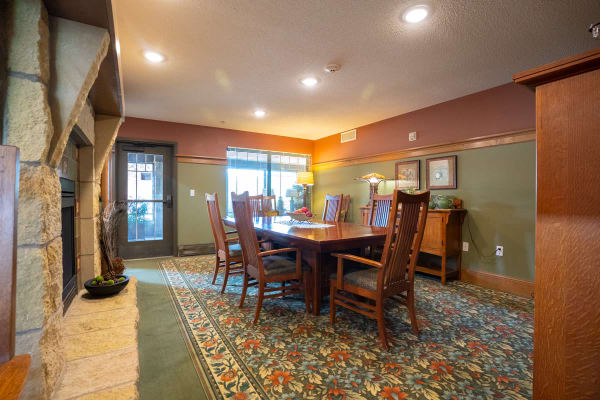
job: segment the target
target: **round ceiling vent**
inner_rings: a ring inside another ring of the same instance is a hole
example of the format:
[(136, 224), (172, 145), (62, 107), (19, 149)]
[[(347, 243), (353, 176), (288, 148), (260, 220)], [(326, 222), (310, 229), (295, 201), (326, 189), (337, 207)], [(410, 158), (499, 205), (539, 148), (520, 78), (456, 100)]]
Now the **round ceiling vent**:
[(342, 67), (338, 64), (329, 64), (325, 66), (324, 70), (327, 72), (331, 73), (339, 71), (341, 68)]

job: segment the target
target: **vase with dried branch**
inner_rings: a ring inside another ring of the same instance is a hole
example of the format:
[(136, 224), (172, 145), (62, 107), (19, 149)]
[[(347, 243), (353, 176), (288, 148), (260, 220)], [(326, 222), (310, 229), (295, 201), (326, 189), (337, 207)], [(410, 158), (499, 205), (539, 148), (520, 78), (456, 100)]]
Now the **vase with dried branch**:
[(116, 277), (124, 272), (125, 267), (122, 258), (117, 257), (118, 243), (118, 237), (119, 225), (125, 213), (126, 207), (125, 202), (109, 202), (102, 211), (100, 218), (100, 247), (102, 259), (102, 274), (105, 280), (115, 280)]

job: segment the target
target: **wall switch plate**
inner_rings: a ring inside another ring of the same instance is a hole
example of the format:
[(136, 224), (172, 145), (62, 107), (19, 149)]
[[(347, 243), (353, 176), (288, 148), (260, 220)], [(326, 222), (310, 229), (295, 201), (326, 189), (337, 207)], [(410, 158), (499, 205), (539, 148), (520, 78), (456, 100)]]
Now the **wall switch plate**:
[(469, 250), (469, 242), (463, 242), (463, 246), (462, 249), (464, 252), (468, 252)]
[(409, 141), (416, 141), (417, 139), (417, 133), (416, 131), (414, 132), (410, 132), (409, 135)]
[(194, 189), (190, 189), (190, 196), (193, 197), (195, 196), (195, 191)]
[(496, 246), (496, 256), (503, 256), (503, 246)]

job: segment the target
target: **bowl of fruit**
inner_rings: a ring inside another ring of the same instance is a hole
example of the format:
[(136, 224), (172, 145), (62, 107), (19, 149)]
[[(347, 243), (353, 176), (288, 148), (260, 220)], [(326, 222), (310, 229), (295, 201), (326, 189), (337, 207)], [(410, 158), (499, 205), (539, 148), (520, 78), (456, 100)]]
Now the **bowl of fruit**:
[(129, 282), (129, 277), (125, 275), (116, 275), (114, 279), (106, 279), (101, 275), (96, 277), (85, 282), (84, 286), (87, 290), (92, 296), (107, 296), (115, 294), (119, 292), (126, 287)]
[(312, 219), (313, 215), (306, 206), (301, 208), (302, 209), (298, 209), (293, 212), (286, 214), (292, 219), (298, 221), (308, 221), (311, 217)]

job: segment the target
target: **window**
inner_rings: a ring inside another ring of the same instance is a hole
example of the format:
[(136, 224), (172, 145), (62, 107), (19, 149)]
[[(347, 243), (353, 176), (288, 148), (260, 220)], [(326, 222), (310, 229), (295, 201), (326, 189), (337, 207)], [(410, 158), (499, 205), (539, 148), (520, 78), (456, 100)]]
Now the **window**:
[[(227, 214), (232, 216), (231, 199), (231, 192), (240, 193), (248, 191), (250, 195), (276, 195), (276, 207), (281, 215), (287, 212), (292, 211), (305, 205), (303, 189), (301, 185), (296, 184), (296, 172), (309, 170), (311, 163), (311, 156), (306, 154), (285, 153), (228, 147), (227, 152), (228, 165), (227, 172)], [(310, 193), (307, 187), (307, 203), (310, 202)], [(306, 204), (309, 209), (311, 204)]]

